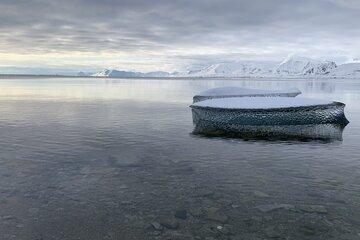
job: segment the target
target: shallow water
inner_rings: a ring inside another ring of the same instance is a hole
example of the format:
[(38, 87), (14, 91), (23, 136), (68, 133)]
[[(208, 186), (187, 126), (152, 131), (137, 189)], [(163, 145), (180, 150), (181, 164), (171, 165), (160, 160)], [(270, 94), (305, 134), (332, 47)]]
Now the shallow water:
[[(13, 78), (0, 80), (0, 239), (192, 239), (360, 239), (360, 233), (360, 87), (360, 79), (348, 80), (265, 80), (261, 79), (219, 80), (177, 80), (52, 78)], [(194, 94), (207, 88), (228, 85), (268, 89), (283, 87), (297, 87), (303, 92), (303, 96), (340, 101), (346, 104), (346, 116), (350, 122), (342, 132), (342, 140), (326, 141), (306, 141), (288, 140), (274, 141), (211, 137), (204, 137), (191, 134), (193, 129), (191, 112), (189, 108)]]

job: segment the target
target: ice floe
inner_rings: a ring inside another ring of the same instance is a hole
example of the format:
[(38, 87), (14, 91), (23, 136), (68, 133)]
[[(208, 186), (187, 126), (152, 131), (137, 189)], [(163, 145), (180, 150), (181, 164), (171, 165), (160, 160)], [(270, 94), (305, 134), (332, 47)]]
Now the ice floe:
[(342, 131), (348, 122), (344, 113), (345, 104), (321, 99), (315, 99), (299, 97), (295, 98), (295, 96), (301, 93), (298, 89), (273, 91), (249, 89), (234, 87), (224, 87), (207, 90), (193, 97), (192, 112), (194, 127), (193, 133), (197, 134), (212, 135), (221, 135), (234, 136), (244, 138), (274, 138), (279, 137), (283, 139), (288, 137), (292, 138), (309, 139), (333, 139), (342, 140)]
[(270, 98), (268, 97), (231, 97), (233, 98), (228, 98), (210, 99), (194, 103), (192, 106), (193, 108), (200, 107), (214, 108), (233, 109), (260, 109), (279, 108), (283, 108), (304, 107), (311, 106), (328, 105), (334, 103), (326, 100), (305, 98), (275, 97)]
[(200, 93), (196, 94), (193, 98), (194, 103), (208, 99), (221, 98), (244, 97), (294, 97), (302, 93), (301, 91), (295, 88), (290, 89), (274, 90), (269, 90), (253, 89), (237, 87), (233, 86), (227, 87), (222, 87), (210, 89)]

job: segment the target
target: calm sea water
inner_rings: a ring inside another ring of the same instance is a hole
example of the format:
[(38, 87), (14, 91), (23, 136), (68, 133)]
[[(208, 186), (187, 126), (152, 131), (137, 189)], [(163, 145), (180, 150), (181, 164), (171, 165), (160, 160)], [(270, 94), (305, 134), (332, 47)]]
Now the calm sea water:
[[(177, 239), (360, 239), (360, 79), (346, 80), (333, 79), (325, 80), (266, 80), (260, 79), (222, 80), (216, 79), (184, 80), (54, 78), (14, 78), (0, 80), (0, 239)], [(267, 89), (296, 87), (303, 91), (303, 96), (340, 101), (346, 104), (346, 116), (350, 122), (343, 131), (342, 141), (249, 141), (233, 138), (208, 138), (191, 134), (193, 127), (190, 106), (194, 93), (210, 88), (227, 85)]]

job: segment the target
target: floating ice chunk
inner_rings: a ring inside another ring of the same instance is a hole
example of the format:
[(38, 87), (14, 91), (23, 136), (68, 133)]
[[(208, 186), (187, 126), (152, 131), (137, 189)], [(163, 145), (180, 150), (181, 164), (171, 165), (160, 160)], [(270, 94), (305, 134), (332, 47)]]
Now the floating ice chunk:
[(215, 108), (238, 109), (259, 109), (280, 108), (301, 107), (323, 105), (328, 105), (334, 102), (323, 100), (317, 99), (301, 98), (279, 97), (267, 98), (269, 97), (234, 97), (232, 98), (228, 98), (212, 99), (206, 100), (199, 102), (193, 104), (192, 107), (202, 107)]
[(270, 90), (252, 89), (236, 87), (218, 87), (220, 88), (215, 88), (207, 90), (198, 94), (193, 97), (193, 101), (194, 103), (208, 99), (221, 98), (244, 97), (294, 97), (300, 94), (302, 92), (295, 88), (290, 89), (276, 90)]
[(235, 124), (260, 126), (263, 125), (303, 125), (308, 124), (347, 123), (344, 113), (345, 104), (338, 102), (332, 102), (324, 100), (301, 98), (277, 97), (272, 98), (266, 97), (236, 97), (232, 98), (211, 99), (195, 103), (191, 105), (193, 116), (193, 120), (195, 124), (200, 121), (207, 121), (219, 126)]

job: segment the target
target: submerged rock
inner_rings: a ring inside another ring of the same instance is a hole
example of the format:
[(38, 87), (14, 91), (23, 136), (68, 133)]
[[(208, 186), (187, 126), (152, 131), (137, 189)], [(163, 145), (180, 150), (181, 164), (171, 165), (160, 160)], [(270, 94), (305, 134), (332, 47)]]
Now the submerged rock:
[(160, 224), (166, 228), (169, 229), (174, 229), (172, 230), (178, 229), (179, 225), (179, 223), (176, 219), (172, 218), (163, 218), (160, 220)]
[(159, 231), (163, 230), (163, 229), (162, 225), (158, 222), (155, 221), (151, 223), (151, 225), (155, 230)]
[(231, 207), (234, 209), (236, 209), (240, 207), (240, 205), (236, 204), (231, 204)]
[(269, 227), (265, 229), (265, 234), (268, 238), (275, 239), (283, 239), (282, 234), (277, 230), (273, 227)]
[(4, 221), (8, 220), (12, 220), (16, 218), (15, 217), (11, 215), (7, 215), (5, 216), (1, 216), (0, 219), (2, 220), (6, 220)]
[(209, 207), (211, 208), (204, 209), (206, 219), (216, 221), (222, 223), (226, 223), (228, 220), (228, 216), (224, 213), (220, 211), (220, 209), (213, 207)]
[(256, 197), (262, 198), (266, 198), (271, 197), (269, 195), (263, 192), (256, 190), (254, 190), (253, 193)]
[(226, 225), (222, 226), (223, 225), (216, 225), (218, 226), (214, 227), (214, 231), (215, 231), (217, 235), (231, 235), (233, 234), (233, 230), (231, 226), (230, 225)]
[(196, 197), (204, 197), (208, 198), (213, 197), (215, 193), (213, 191), (204, 189), (200, 189), (202, 190), (198, 190), (195, 194)]
[(175, 231), (171, 231), (167, 232), (158, 239), (175, 240), (194, 240), (194, 237), (190, 235), (182, 233)]
[(298, 206), (298, 208), (300, 211), (311, 213), (317, 213), (326, 214), (327, 212), (327, 210), (325, 206), (319, 205), (302, 205)]
[(260, 205), (256, 207), (256, 208), (262, 212), (269, 212), (280, 209), (284, 209), (289, 210), (294, 208), (294, 206), (290, 204), (269, 204), (265, 205)]
[(303, 226), (300, 228), (301, 232), (305, 234), (305, 235), (309, 235), (309, 236), (317, 234), (316, 233), (316, 229), (312, 226), (305, 225), (307, 226)]
[(200, 207), (196, 208), (194, 208), (190, 209), (190, 214), (195, 217), (199, 217), (203, 215), (203, 209)]
[(187, 211), (183, 209), (179, 210), (178, 209), (175, 213), (175, 217), (180, 219), (185, 220), (187, 217)]

